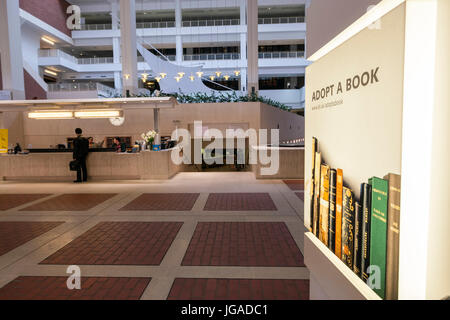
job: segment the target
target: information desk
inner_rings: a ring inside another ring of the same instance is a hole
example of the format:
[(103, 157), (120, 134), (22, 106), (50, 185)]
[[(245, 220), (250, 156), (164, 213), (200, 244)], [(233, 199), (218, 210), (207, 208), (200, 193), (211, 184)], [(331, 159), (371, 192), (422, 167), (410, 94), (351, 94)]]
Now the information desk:
[[(127, 153), (105, 152), (96, 152), (92, 149), (87, 158), (88, 177), (92, 180), (106, 180), (169, 179), (173, 176), (180, 170), (180, 166), (175, 165), (171, 159), (171, 152), (173, 149), (158, 151), (143, 151), (139, 153)], [(72, 160), (72, 153), (68, 152), (49, 152), (35, 153), (11, 155), (6, 154), (0, 155), (0, 180), (28, 180), (69, 181), (76, 179), (76, 172), (69, 170), (69, 164)]]

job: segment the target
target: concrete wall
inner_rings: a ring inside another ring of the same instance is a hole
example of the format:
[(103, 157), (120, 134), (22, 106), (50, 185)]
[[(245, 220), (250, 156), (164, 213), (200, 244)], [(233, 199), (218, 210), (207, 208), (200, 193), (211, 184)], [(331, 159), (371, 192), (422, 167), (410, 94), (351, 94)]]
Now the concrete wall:
[(307, 58), (327, 43), (363, 15), (365, 14), (370, 6), (378, 4), (381, 0), (312, 0), (310, 5), (306, 11), (307, 38), (306, 43)]
[[(258, 103), (219, 103), (211, 104), (182, 104), (173, 109), (162, 109), (160, 115), (160, 131), (162, 136), (169, 135), (175, 130), (176, 126), (189, 130), (195, 120), (201, 120), (211, 128), (216, 124), (219, 130), (227, 124), (240, 125), (244, 128), (271, 128), (276, 129), (280, 124), (280, 137), (287, 139), (302, 138), (304, 133), (304, 118), (295, 114)], [(74, 136), (74, 128), (82, 127), (86, 136), (93, 136), (95, 140), (101, 141), (106, 136), (132, 136), (133, 140), (141, 139), (140, 134), (153, 128), (153, 110), (125, 110), (125, 123), (119, 127), (114, 127), (105, 119), (81, 120), (24, 120), (24, 130), (26, 145), (31, 144), (33, 148), (47, 147), (66, 142), (66, 138)], [(173, 121), (179, 121), (178, 125)]]

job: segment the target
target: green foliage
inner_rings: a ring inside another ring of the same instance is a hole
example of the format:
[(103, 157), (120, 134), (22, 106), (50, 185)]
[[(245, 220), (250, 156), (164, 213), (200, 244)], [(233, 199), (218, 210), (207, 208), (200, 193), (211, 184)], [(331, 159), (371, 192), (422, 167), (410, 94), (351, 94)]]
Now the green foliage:
[[(232, 93), (226, 92), (227, 93), (222, 92), (218, 93), (214, 92), (212, 94), (202, 93), (184, 94), (180, 93), (168, 94), (161, 92), (158, 96), (165, 97), (172, 97), (176, 98), (178, 102), (182, 104), (197, 103), (225, 103), (248, 102), (259, 102), (267, 104), (280, 109), (289, 111), (292, 108), (288, 106), (272, 99), (260, 96), (255, 93), (248, 95), (238, 95), (234, 90)], [(155, 97), (155, 95), (147, 94), (139, 94), (135, 95), (130, 96), (132, 97)], [(116, 94), (110, 98), (119, 98), (124, 97), (121, 95)]]

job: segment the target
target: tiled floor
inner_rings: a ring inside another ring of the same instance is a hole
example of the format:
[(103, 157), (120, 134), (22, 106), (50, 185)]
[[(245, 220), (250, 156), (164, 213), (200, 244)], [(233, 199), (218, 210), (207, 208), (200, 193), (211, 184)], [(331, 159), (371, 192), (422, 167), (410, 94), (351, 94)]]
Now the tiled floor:
[(183, 223), (171, 222), (101, 222), (91, 229), (77, 238), (45, 260), (40, 263), (44, 264), (83, 265), (159, 265), (178, 232)]
[[(303, 181), (256, 180), (251, 172), (194, 172), (179, 174), (169, 181), (139, 181), (93, 182), (78, 185), (70, 183), (28, 183), (0, 182), (0, 245), (0, 299), (142, 299), (146, 300), (185, 299), (308, 299), (309, 273), (303, 263), (303, 202), (297, 189), (303, 186)], [(68, 265), (79, 265), (81, 273), (81, 290), (68, 290), (66, 285)], [(43, 195), (33, 194), (38, 189)]]
[(25, 204), (34, 201), (47, 197), (50, 194), (0, 194), (0, 211), (8, 210)]
[(64, 222), (14, 222), (4, 221), (0, 223), (0, 256), (47, 232), (52, 229), (63, 223)]
[(144, 194), (140, 196), (131, 202), (121, 209), (121, 211), (132, 211), (136, 210), (141, 211), (191, 211), (199, 195), (198, 193), (168, 193), (164, 194), (158, 193), (152, 194)]
[(81, 286), (83, 290), (69, 290), (66, 283), (68, 277), (45, 277), (41, 276), (33, 277), (26, 277), (20, 276), (0, 289), (0, 300), (13, 300), (17, 299), (32, 300), (139, 300), (151, 279), (149, 278), (136, 278), (92, 277), (84, 278)]
[(185, 256), (181, 265), (188, 266), (244, 266), (267, 267), (304, 267), (302, 255), (290, 233), (285, 223), (281, 222), (200, 222), (197, 226)]
[(211, 211), (243, 211), (260, 210), (258, 211), (267, 210), (277, 210), (277, 209), (269, 194), (267, 193), (213, 193), (209, 195), (204, 210)]
[(283, 180), (283, 181), (291, 190), (296, 191), (300, 190), (304, 190), (304, 180)]
[(169, 300), (305, 300), (309, 299), (309, 280), (285, 280), (263, 279), (211, 279), (177, 278), (174, 282), (168, 297)]
[(88, 194), (83, 194), (65, 194), (40, 202), (25, 208), (21, 209), (21, 211), (86, 211), (98, 205), (115, 196), (117, 194), (94, 194), (96, 193)]

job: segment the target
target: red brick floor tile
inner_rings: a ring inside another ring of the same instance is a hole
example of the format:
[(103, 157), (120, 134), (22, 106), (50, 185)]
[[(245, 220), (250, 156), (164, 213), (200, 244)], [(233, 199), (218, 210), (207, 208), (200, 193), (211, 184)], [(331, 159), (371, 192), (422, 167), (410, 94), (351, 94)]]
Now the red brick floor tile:
[(302, 179), (298, 179), (300, 180), (283, 180), (283, 181), (291, 190), (295, 191), (300, 190), (304, 190), (304, 180)]
[(0, 256), (14, 249), (39, 236), (43, 234), (65, 222), (0, 222)]
[(68, 290), (66, 282), (68, 277), (56, 277), (52, 276), (48, 277), (40, 276), (34, 277), (22, 276), (15, 279), (0, 289), (0, 300), (96, 300), (104, 299), (111, 300), (139, 300), (152, 278), (115, 278), (93, 277), (81, 277), (81, 290)]
[(51, 194), (0, 194), (0, 211), (8, 210), (25, 204), (34, 201), (41, 199), (50, 195)]
[(204, 210), (207, 211), (259, 211), (268, 210), (272, 211), (277, 209), (272, 199), (268, 193), (211, 193), (208, 198)]
[(124, 207), (119, 210), (121, 211), (187, 211), (191, 211), (196, 201), (199, 196), (199, 193), (147, 193), (149, 194), (144, 194), (129, 203)]
[(304, 201), (304, 192), (295, 192), (296, 196), (301, 200)]
[(248, 279), (190, 279), (176, 278), (169, 293), (168, 300), (309, 300), (309, 280)]
[(184, 266), (246, 266), (269, 267), (304, 267), (303, 256), (291, 235), (285, 223), (281, 222), (199, 222), (184, 257), (182, 264)]
[(25, 208), (20, 211), (87, 211), (111, 198), (117, 194), (64, 194), (54, 198), (41, 202)]
[(40, 264), (71, 265), (159, 265), (167, 252), (182, 225), (182, 222), (101, 222), (41, 262)]

